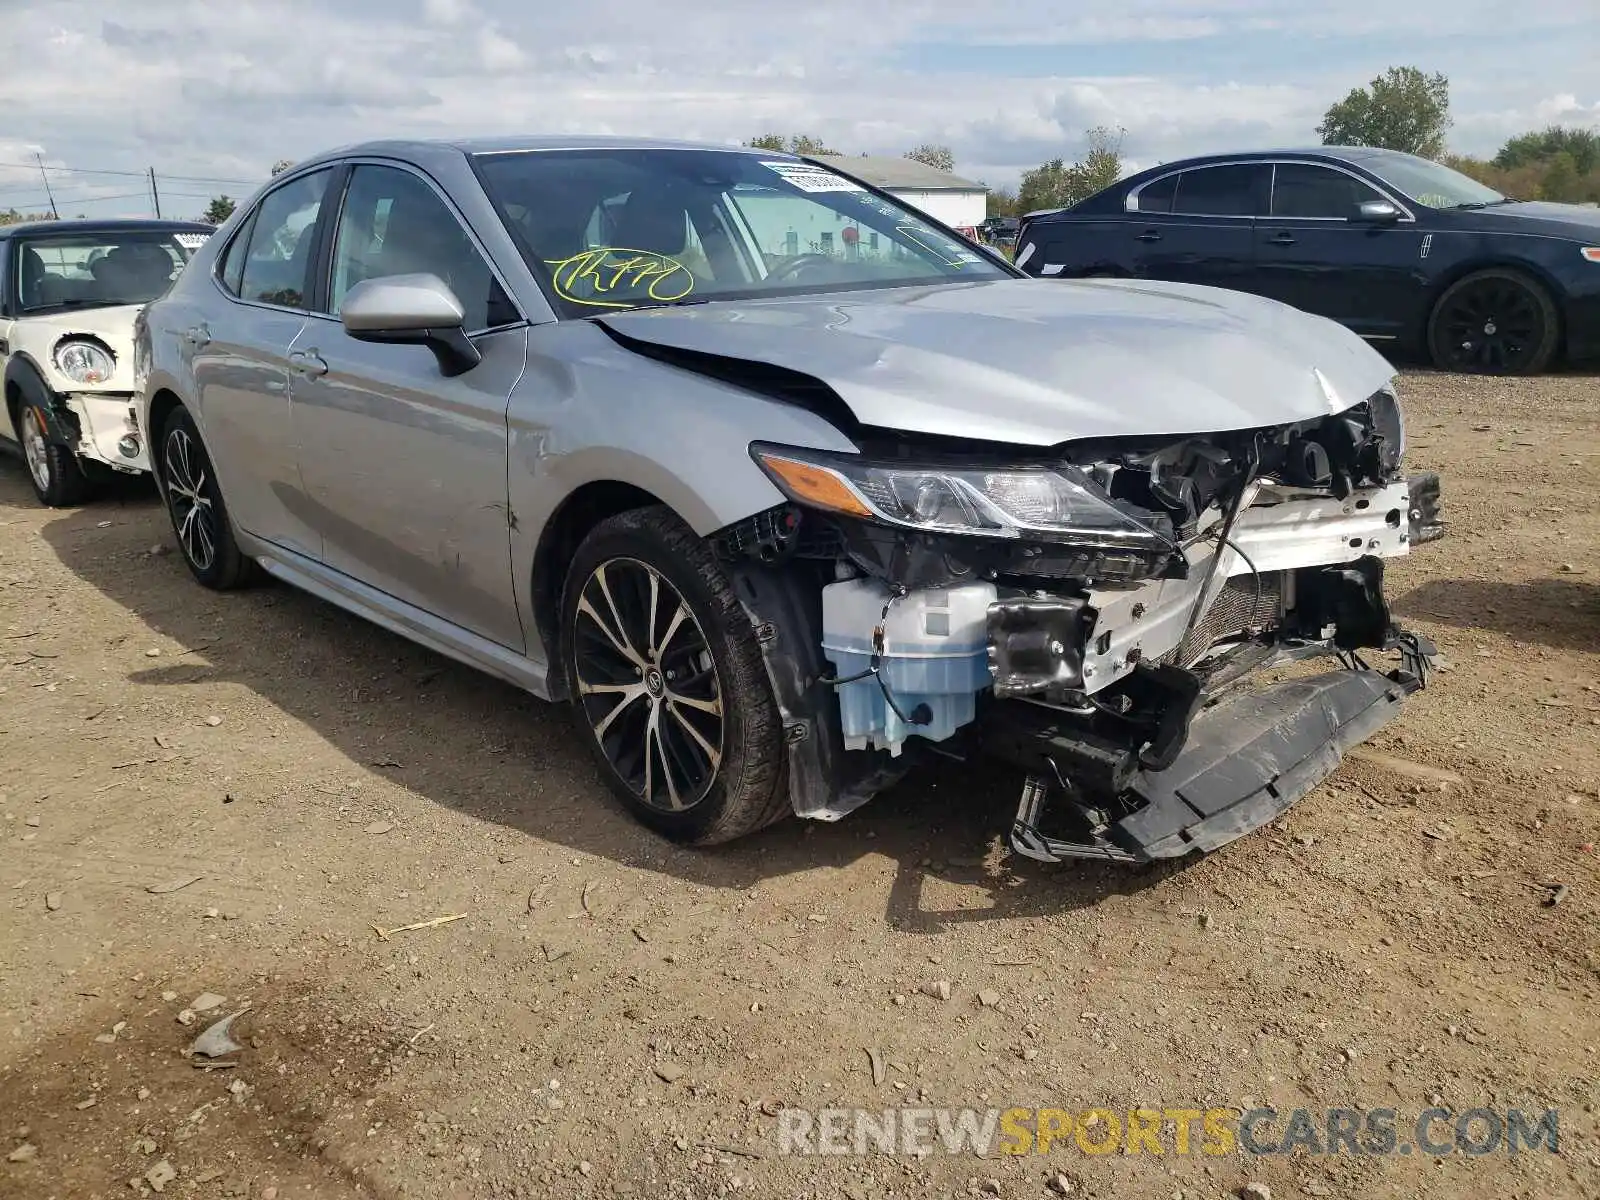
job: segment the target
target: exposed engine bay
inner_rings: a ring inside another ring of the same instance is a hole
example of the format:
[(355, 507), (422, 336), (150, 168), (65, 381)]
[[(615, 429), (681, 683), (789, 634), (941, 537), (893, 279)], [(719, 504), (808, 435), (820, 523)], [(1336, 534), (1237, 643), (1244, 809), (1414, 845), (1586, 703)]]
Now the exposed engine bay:
[[(787, 728), (793, 807), (803, 816), (837, 820), (927, 755), (999, 756), (1026, 774), (1011, 845), (1045, 861), (1081, 856), (1140, 862), (1213, 848), (1257, 827), (1306, 793), (1427, 681), (1433, 646), (1394, 624), (1383, 595), (1384, 562), (1442, 534), (1437, 475), (1402, 477), (1403, 431), (1397, 401), (1386, 389), (1350, 409), (1300, 424), (1213, 434), (1078, 442), (1020, 461), (1015, 453), (898, 435), (860, 436), (860, 460), (757, 445), (751, 453), (793, 502), (724, 530), (717, 540), (753, 616)], [(1337, 659), (1335, 671), (1257, 687), (1263, 671), (1318, 657)], [(1399, 652), (1393, 671), (1370, 668), (1361, 652)]]

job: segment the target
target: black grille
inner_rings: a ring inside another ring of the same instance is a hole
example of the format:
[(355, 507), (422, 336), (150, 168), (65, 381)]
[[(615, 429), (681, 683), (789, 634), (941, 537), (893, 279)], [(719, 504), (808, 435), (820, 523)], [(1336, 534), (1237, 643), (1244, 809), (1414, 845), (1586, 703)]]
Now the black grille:
[(1259, 629), (1275, 626), (1281, 620), (1283, 599), (1283, 572), (1262, 572), (1260, 579), (1260, 598), (1258, 603), (1255, 578), (1249, 574), (1235, 576), (1229, 579), (1210, 608), (1180, 645), (1172, 660), (1179, 665), (1186, 665), (1219, 641), (1237, 636), (1247, 629)]

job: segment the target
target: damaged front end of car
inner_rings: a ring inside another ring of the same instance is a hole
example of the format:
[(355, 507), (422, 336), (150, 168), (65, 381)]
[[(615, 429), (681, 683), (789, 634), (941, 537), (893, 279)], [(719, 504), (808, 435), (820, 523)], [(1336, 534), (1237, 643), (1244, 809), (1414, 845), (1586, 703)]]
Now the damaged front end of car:
[[(1331, 773), (1346, 750), (1392, 719), (1406, 695), (1426, 685), (1434, 647), (1394, 623), (1383, 595), (1384, 562), (1442, 534), (1437, 475), (1402, 476), (1403, 430), (1398, 404), (1387, 387), (1346, 411), (1294, 424), (1202, 435), (1097, 439), (1030, 454), (900, 434), (858, 437), (859, 456), (755, 444), (751, 454), (791, 502), (722, 531), (716, 540), (755, 624), (790, 742), (790, 796), (799, 815), (831, 821), (856, 808), (924, 755), (998, 757), (1021, 768), (1025, 781), (1011, 839), (1015, 851), (1048, 862), (1074, 856), (1140, 862), (1213, 849), (1269, 821)], [(1337, 661), (1335, 669), (1267, 681), (1267, 675), (1319, 657)], [(1399, 652), (1392, 670), (1368, 665), (1363, 652)]]

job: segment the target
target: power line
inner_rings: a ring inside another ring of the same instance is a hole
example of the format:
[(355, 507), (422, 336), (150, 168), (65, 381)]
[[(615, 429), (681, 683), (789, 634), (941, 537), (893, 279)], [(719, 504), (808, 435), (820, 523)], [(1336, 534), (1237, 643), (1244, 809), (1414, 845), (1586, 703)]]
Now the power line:
[[(148, 179), (147, 171), (133, 171), (114, 169), (93, 169), (47, 164), (0, 162), (0, 168), (11, 168), (32, 170), (39, 167), (54, 172), (88, 175), (98, 175)], [(237, 186), (255, 186), (264, 181), (260, 179), (246, 181), (239, 179), (168, 174), (163, 172), (162, 177), (184, 182), (225, 184)]]
[[(57, 204), (70, 210), (98, 203), (134, 199), (140, 199), (147, 203), (151, 200), (149, 190), (139, 192), (85, 197), (58, 197)], [(50, 200), (46, 197), (35, 196), (24, 199), (0, 199), (0, 211), (15, 209), (20, 210), (48, 206)], [(209, 193), (187, 192), (176, 192), (163, 189), (161, 196), (186, 199), (209, 200), (216, 198)]]

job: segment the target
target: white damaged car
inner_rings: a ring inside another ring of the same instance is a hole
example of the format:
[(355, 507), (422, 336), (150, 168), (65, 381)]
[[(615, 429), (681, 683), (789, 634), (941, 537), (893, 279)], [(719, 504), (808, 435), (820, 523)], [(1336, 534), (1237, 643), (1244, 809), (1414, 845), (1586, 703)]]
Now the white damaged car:
[(145, 304), (163, 294), (213, 228), (197, 222), (118, 219), (33, 222), (0, 227), (0, 364), (4, 379), (5, 420), (0, 422), (0, 442), (15, 439), (27, 463), (30, 480), (41, 502), (50, 506), (72, 505), (90, 498), (96, 484), (114, 471), (133, 473), (150, 470), (147, 449), (133, 419), (132, 331), (135, 317)]

